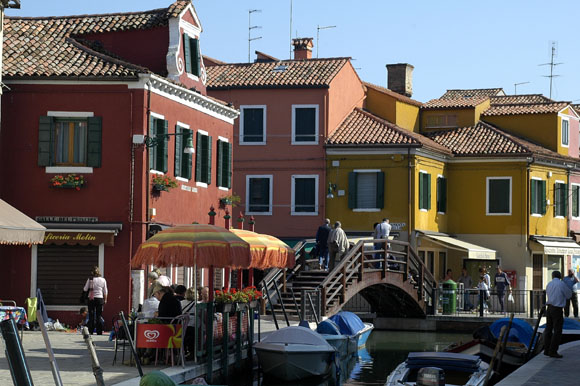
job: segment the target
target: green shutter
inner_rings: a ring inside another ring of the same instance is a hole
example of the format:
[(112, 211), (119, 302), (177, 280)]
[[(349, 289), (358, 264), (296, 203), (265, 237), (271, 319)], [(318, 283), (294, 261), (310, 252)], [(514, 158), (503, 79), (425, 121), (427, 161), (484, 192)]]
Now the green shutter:
[[(189, 153), (183, 153), (184, 148), (183, 150), (182, 148), (183, 165), (182, 163), (182, 176), (188, 179), (189, 180), (191, 180), (192, 176), (192, 155)], [(181, 130), (187, 133), (183, 136), (184, 146), (188, 143), (191, 138), (192, 140), (192, 131), (190, 130)]]
[(211, 180), (212, 162), (212, 136), (206, 136), (207, 140), (207, 179), (206, 183), (210, 186), (212, 178)]
[(430, 174), (426, 174), (426, 187), (427, 193), (426, 198), (427, 202), (426, 209), (429, 210), (431, 209), (431, 176)]
[(578, 217), (579, 215), (578, 205), (579, 187), (578, 185), (572, 185), (572, 216), (574, 217)]
[(348, 206), (351, 210), (352, 209), (356, 208), (357, 196), (356, 191), (357, 193), (357, 188), (356, 173), (354, 172), (349, 172), (348, 179)]
[(175, 157), (174, 176), (184, 177), (182, 171), (184, 159), (183, 155), (184, 156), (182, 144), (184, 140), (181, 134), (183, 131), (180, 127), (176, 125), (175, 130)]
[(168, 121), (160, 119), (158, 119), (156, 123), (157, 123), (157, 137), (158, 141), (157, 150), (157, 161), (156, 170), (167, 173), (168, 169), (168, 142), (167, 138), (168, 130)]
[(424, 186), (423, 173), (419, 173), (419, 209), (424, 209)]
[(377, 175), (376, 187), (377, 191), (376, 200), (376, 208), (383, 209), (384, 207), (384, 203), (385, 199), (384, 194), (385, 172), (378, 172)]
[(536, 187), (537, 181), (532, 179), (530, 183), (531, 187), (530, 209), (531, 213), (531, 214), (535, 214), (539, 213), (539, 209), (537, 206), (537, 197), (536, 197), (538, 193)]
[(53, 147), (54, 125), (54, 121), (53, 117), (45, 116), (41, 116), (39, 119), (39, 130), (38, 153), (38, 166), (51, 166), (53, 162)]
[[(156, 169), (157, 148), (154, 146), (150, 147), (149, 148), (149, 170)], [(150, 119), (149, 133), (149, 137), (155, 139), (156, 137), (157, 130), (156, 125), (156, 120), (155, 118), (151, 116)]]
[(92, 167), (101, 167), (102, 151), (102, 117), (88, 117), (88, 126), (87, 149), (87, 166)]
[(233, 150), (233, 146), (230, 142), (227, 145), (227, 159), (226, 166), (227, 164), (226, 170), (227, 184), (226, 188), (231, 189), (232, 185), (232, 178), (233, 160), (232, 156)]
[(191, 54), (190, 39), (188, 35), (184, 33), (183, 36), (184, 51), (185, 69), (187, 73), (191, 73), (192, 71)]
[(544, 215), (546, 214), (547, 209), (546, 190), (546, 181), (542, 180), (540, 186), (541, 202), (541, 214)]
[(562, 197), (563, 207), (562, 214), (564, 217), (568, 217), (568, 184), (562, 184), (562, 193), (561, 191)]
[(223, 142), (219, 140), (217, 142), (217, 178), (216, 184), (219, 188), (219, 186), (224, 186), (223, 183), (223, 155), (224, 151), (223, 148), (224, 142)]
[(201, 66), (200, 61), (201, 63), (199, 39), (192, 39), (190, 40), (191, 52), (191, 62), (192, 74), (198, 76), (200, 76), (201, 72)]
[(201, 182), (202, 180), (201, 169), (202, 171), (202, 151), (203, 145), (202, 136), (198, 131), (196, 134), (196, 162), (195, 181)]

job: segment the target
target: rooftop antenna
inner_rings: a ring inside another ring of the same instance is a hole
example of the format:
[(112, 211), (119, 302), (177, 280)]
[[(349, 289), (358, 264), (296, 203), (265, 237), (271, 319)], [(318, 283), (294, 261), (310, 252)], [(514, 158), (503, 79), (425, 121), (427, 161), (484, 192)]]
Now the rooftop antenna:
[(531, 82), (528, 81), (524, 82), (514, 83), (514, 95), (517, 95), (517, 86), (525, 84), (529, 84)]
[(335, 27), (337, 26), (325, 26), (321, 27), (319, 24), (317, 27), (317, 37), (316, 44), (317, 52), (316, 56), (318, 59), (319, 55), (319, 31), (325, 29), (337, 28)]
[(552, 88), (553, 78), (558, 77), (561, 75), (552, 74), (555, 66), (563, 64), (564, 63), (554, 63), (554, 59), (557, 55), (557, 42), (555, 41), (551, 41), (551, 61), (548, 63), (541, 64), (538, 66), (545, 66), (549, 65), (550, 67), (550, 75), (546, 75), (543, 77), (547, 77), (550, 78), (550, 92), (549, 96), (551, 100), (552, 97)]
[(293, 48), (292, 41), (292, 16), (293, 0), (290, 0), (290, 30), (289, 28), (290, 36), (290, 45), (289, 58), (291, 61), (292, 57)]
[(248, 63), (252, 62), (251, 61), (250, 55), (251, 49), (251, 42), (262, 38), (261, 36), (252, 38), (251, 35), (251, 31), (254, 29), (259, 29), (262, 27), (260, 26), (252, 26), (251, 23), (251, 17), (252, 13), (261, 13), (261, 10), (257, 9), (253, 9), (248, 11)]

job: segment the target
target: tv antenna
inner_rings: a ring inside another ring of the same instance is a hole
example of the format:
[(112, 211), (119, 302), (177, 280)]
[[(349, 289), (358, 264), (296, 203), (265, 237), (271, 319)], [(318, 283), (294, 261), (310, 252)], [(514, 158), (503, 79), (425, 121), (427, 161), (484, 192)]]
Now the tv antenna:
[(292, 43), (292, 18), (293, 6), (293, 2), (294, 1), (290, 0), (290, 26), (289, 30), (290, 34), (290, 44), (289, 59), (292, 59), (293, 46)]
[(517, 95), (517, 86), (525, 84), (529, 84), (531, 82), (528, 81), (524, 82), (514, 83), (514, 95)]
[(317, 27), (317, 33), (316, 48), (317, 48), (316, 52), (317, 52), (316, 56), (318, 59), (319, 55), (319, 34), (320, 30), (335, 28), (337, 27), (333, 25), (331, 26), (325, 26), (321, 27), (319, 24)]
[(545, 66), (549, 65), (550, 67), (550, 75), (545, 75), (542, 77), (546, 77), (550, 78), (550, 92), (549, 96), (551, 100), (552, 97), (552, 90), (553, 78), (561, 76), (553, 73), (554, 67), (555, 67), (564, 63), (556, 63), (555, 64), (554, 59), (557, 55), (557, 42), (555, 41), (551, 41), (551, 59), (549, 63), (540, 64), (539, 66)]
[(252, 62), (251, 61), (250, 57), (251, 47), (251, 42), (262, 38), (261, 36), (252, 38), (251, 33), (253, 29), (259, 29), (262, 27), (260, 26), (252, 26), (251, 23), (251, 15), (254, 13), (261, 13), (261, 10), (257, 9), (253, 9), (248, 11), (248, 63)]

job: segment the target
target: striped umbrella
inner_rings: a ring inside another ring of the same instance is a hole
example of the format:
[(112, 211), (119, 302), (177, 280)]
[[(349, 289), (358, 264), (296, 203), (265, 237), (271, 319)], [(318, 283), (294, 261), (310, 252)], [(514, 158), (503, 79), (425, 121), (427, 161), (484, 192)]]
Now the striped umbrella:
[(189, 225), (172, 227), (159, 232), (140, 245), (132, 260), (132, 266), (137, 268), (143, 265), (154, 265), (158, 267), (174, 266), (199, 267), (229, 267), (235, 269), (248, 268), (250, 264), (250, 244), (224, 228), (212, 225), (193, 224)]
[(250, 268), (256, 268), (261, 269), (277, 267), (278, 268), (292, 268), (295, 264), (295, 251), (285, 243), (275, 237), (269, 235), (256, 233), (251, 231), (238, 229), (232, 229), (230, 230), (242, 239), (250, 244), (251, 261)]

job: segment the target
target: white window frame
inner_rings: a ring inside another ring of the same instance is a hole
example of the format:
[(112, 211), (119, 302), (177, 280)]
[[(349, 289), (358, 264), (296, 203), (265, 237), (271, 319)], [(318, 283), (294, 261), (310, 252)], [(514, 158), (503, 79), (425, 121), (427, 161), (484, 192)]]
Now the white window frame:
[[(511, 176), (498, 176), (494, 177), (486, 177), (486, 216), (512, 216), (512, 195), (513, 185)], [(490, 180), (509, 180), (509, 213), (489, 213), (489, 184)]]
[[(531, 213), (531, 216), (534, 217), (543, 217), (543, 214), (539, 213)], [(535, 180), (540, 181), (545, 181), (541, 178), (537, 177), (531, 177), (532, 182), (533, 181)], [(530, 188), (530, 196), (531, 194), (531, 186)], [(538, 194), (537, 191), (536, 189), (536, 194)], [(530, 203), (530, 207), (532, 206)], [(547, 187), (547, 184), (546, 185)], [(544, 198), (545, 200), (545, 197)]]
[[(562, 216), (556, 215), (555, 210), (556, 212), (556, 201), (554, 198), (554, 218), (557, 219), (564, 219), (565, 217), (566, 216)], [(554, 185), (554, 189), (555, 191), (556, 184), (561, 184), (566, 185), (566, 182), (561, 180), (555, 180)], [(569, 193), (565, 196), (568, 198), (570, 193)], [(569, 202), (565, 205), (568, 207), (569, 206)], [(568, 210), (571, 210), (571, 208), (568, 208)]]
[[(239, 105), (240, 112), (239, 123), (239, 145), (246, 145), (244, 146), (253, 145), (267, 145), (267, 139), (266, 135), (267, 131), (267, 105)], [(263, 112), (263, 141), (259, 142), (246, 142), (243, 140), (244, 136), (244, 109), (250, 109), (252, 108), (262, 108)]]
[[(217, 175), (216, 178), (216, 185), (218, 186), (218, 190), (229, 192), (230, 188), (224, 187), (219, 185), (219, 183), (217, 180)], [(218, 141), (229, 143), (229, 139), (225, 137), (219, 136), (218, 137)], [(216, 154), (217, 156), (217, 153)], [(233, 160), (232, 161), (233, 163)], [(232, 165), (233, 167), (233, 164)]]
[[(165, 120), (165, 116), (154, 112), (150, 112), (149, 114), (150, 116), (149, 120), (152, 116), (152, 118), (161, 120)], [(167, 173), (164, 173), (161, 171), (154, 169), (149, 169), (149, 166), (150, 165), (146, 165), (146, 166), (149, 170), (150, 175), (151, 174), (165, 175)], [(150, 134), (151, 127), (149, 127), (149, 132), (147, 132), (147, 136), (151, 135)], [(148, 147), (146, 150), (149, 151)], [(168, 161), (169, 163), (169, 158)]]
[[(296, 216), (317, 216), (319, 211), (318, 212), (319, 204), (319, 175), (291, 175), (291, 215)], [(311, 178), (315, 179), (315, 190), (314, 192), (315, 196), (315, 212), (295, 212), (295, 178)]]
[[(573, 195), (572, 191), (573, 187), (572, 189), (573, 186), (578, 186), (579, 188), (578, 204), (579, 212), (580, 215), (580, 183), (570, 183), (571, 189), (570, 194), (570, 200), (572, 201)], [(572, 202), (571, 201), (570, 205), (570, 215), (572, 219), (576, 220), (580, 220), (580, 216), (573, 216), (572, 203)]]
[[(70, 173), (87, 174), (93, 174), (93, 167), (81, 166), (45, 166), (45, 174), (51, 174), (55, 173), (60, 174)], [(68, 111), (47, 111), (47, 116), (51, 117), (60, 118), (89, 118), (94, 117), (94, 112)]]
[[(192, 139), (193, 140), (194, 131), (192, 130), (188, 124), (183, 123), (179, 121), (177, 121), (176, 126), (182, 129), (191, 131)], [(189, 182), (190, 180), (184, 177), (179, 176), (174, 176), (177, 181), (185, 182)], [(194, 169), (193, 162), (194, 156), (192, 153), (192, 179), (194, 179), (195, 167)], [(174, 169), (174, 175), (177, 173)], [(175, 154), (174, 157), (175, 159)]]
[[(352, 211), (355, 212), (379, 212), (383, 209), (377, 208), (353, 208)], [(383, 171), (380, 169), (354, 169), (353, 172), (356, 173), (379, 173)], [(358, 179), (357, 181), (357, 187), (358, 185)], [(376, 185), (375, 188), (376, 190)]]
[[(267, 175), (246, 175), (246, 198), (245, 202), (246, 212), (247, 215), (272, 215), (273, 201), (272, 203), (273, 197), (273, 174)], [(252, 212), (249, 210), (250, 206), (249, 202), (250, 192), (250, 179), (255, 178), (268, 178), (270, 182), (269, 185), (269, 212)]]
[[(319, 104), (297, 104), (292, 106), (292, 115), (291, 119), (292, 125), (292, 132), (291, 145), (318, 145), (319, 127)], [(315, 108), (315, 131), (314, 136), (316, 140), (307, 142), (301, 141), (295, 141), (296, 134), (295, 119), (295, 113), (297, 108)]]
[[(568, 148), (570, 143), (570, 122), (568, 118), (561, 117), (561, 146), (565, 148)], [(567, 143), (564, 143), (564, 122), (567, 122), (567, 128), (566, 133)]]
[[(196, 181), (195, 180), (195, 176), (194, 173), (195, 167), (193, 171), (192, 169), (192, 178), (195, 182), (196, 184), (196, 187), (207, 188), (208, 188), (208, 184), (204, 182)], [(196, 131), (198, 133), (205, 136), (209, 137), (209, 132), (200, 129)], [(196, 142), (196, 147), (197, 145), (197, 140)], [(213, 159), (213, 154), (212, 157)]]

